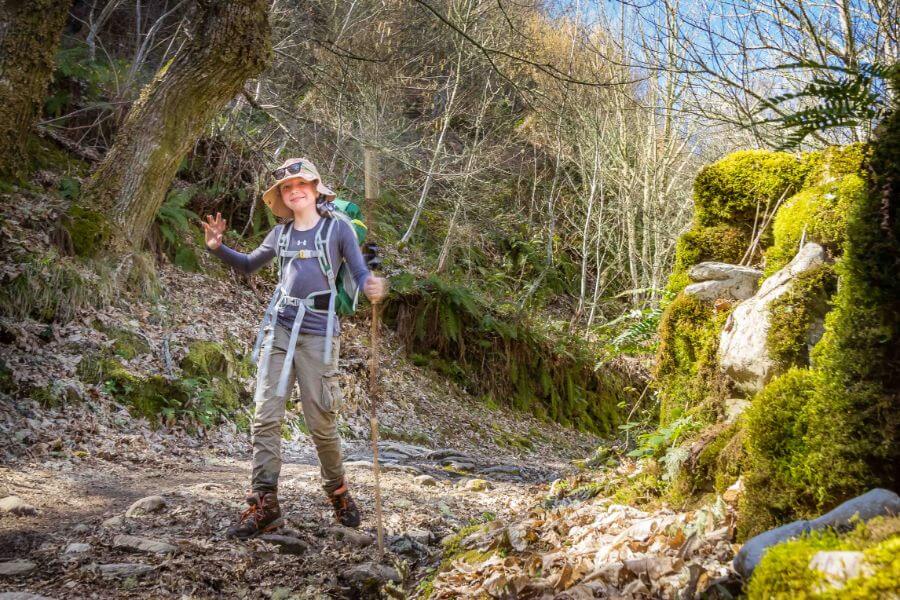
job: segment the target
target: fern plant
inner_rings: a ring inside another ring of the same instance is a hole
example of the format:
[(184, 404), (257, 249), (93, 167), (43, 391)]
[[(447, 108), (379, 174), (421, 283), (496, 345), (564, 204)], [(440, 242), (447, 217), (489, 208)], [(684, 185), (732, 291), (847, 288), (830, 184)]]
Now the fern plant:
[(175, 264), (187, 270), (195, 270), (197, 266), (197, 259), (193, 249), (182, 242), (182, 236), (190, 232), (190, 220), (199, 219), (198, 215), (186, 207), (195, 194), (195, 188), (185, 188), (171, 191), (163, 204), (157, 213), (155, 221), (160, 238), (162, 248)]
[(800, 90), (775, 96), (764, 101), (759, 111), (776, 108), (790, 101), (804, 101), (815, 104), (811, 106), (783, 114), (762, 122), (777, 124), (786, 131), (786, 138), (779, 149), (790, 150), (798, 148), (807, 137), (815, 133), (837, 128), (852, 127), (880, 119), (889, 106), (888, 82), (893, 71), (899, 68), (897, 64), (891, 65), (861, 63), (853, 68), (825, 64), (814, 61), (807, 60), (799, 62), (782, 65), (778, 69), (809, 69), (825, 74), (816, 76)]
[(632, 320), (632, 322), (625, 326), (610, 342), (611, 349), (614, 354), (647, 352), (653, 349), (650, 343), (654, 340), (662, 313), (662, 309), (658, 307), (652, 307), (642, 310), (633, 310), (623, 315), (618, 319), (606, 324), (606, 327), (620, 325), (623, 321)]
[(199, 218), (197, 214), (186, 207), (194, 195), (194, 188), (186, 188), (170, 192), (157, 214), (156, 221), (163, 239), (169, 244), (176, 245), (179, 234), (186, 233), (189, 229), (190, 220)]

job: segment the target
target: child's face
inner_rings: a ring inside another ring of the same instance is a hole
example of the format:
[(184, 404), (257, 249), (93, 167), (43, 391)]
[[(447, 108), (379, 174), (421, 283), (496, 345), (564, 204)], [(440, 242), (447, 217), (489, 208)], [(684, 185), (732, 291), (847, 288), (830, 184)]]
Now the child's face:
[(279, 187), (283, 201), (288, 208), (294, 212), (302, 211), (310, 206), (314, 207), (318, 195), (315, 181), (311, 182), (298, 178), (294, 178), (282, 182)]

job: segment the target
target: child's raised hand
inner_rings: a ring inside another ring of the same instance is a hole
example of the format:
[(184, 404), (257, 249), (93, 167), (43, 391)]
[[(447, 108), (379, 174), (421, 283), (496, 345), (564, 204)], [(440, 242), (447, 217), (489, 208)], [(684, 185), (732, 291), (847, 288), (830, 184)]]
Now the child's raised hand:
[(206, 221), (201, 221), (205, 234), (205, 240), (207, 247), (211, 250), (215, 250), (221, 247), (223, 235), (226, 229), (226, 221), (221, 217), (221, 213), (217, 213), (214, 220), (211, 215), (206, 215)]

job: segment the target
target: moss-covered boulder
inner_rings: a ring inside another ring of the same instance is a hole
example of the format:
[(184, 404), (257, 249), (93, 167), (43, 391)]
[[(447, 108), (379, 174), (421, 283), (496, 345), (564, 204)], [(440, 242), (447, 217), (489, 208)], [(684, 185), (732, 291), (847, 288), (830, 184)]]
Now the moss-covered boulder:
[(822, 150), (806, 153), (801, 157), (806, 175), (803, 185), (804, 188), (813, 187), (838, 181), (847, 175), (863, 173), (865, 165), (872, 153), (872, 145), (864, 143), (856, 143), (843, 146), (831, 146)]
[(900, 516), (877, 518), (857, 526), (855, 530), (843, 536), (832, 531), (815, 532), (795, 540), (777, 545), (769, 549), (752, 575), (746, 591), (748, 600), (760, 600), (774, 598), (809, 598), (842, 600), (895, 598), (900, 587)]
[(810, 416), (814, 402), (820, 397), (823, 381), (821, 373), (807, 369), (792, 368), (769, 383), (755, 398), (745, 414), (747, 433), (746, 439), (747, 467), (745, 474), (745, 492), (742, 498), (739, 514), (739, 533), (741, 537), (749, 537), (790, 520), (815, 516), (821, 508), (812, 485), (811, 473), (804, 467), (811, 450), (807, 438), (810, 428)]
[(203, 407), (204, 414), (214, 420), (218, 414), (229, 418), (250, 400), (244, 381), (253, 376), (253, 366), (248, 357), (242, 355), (239, 346), (235, 340), (229, 338), (222, 342), (200, 341), (190, 344), (188, 351), (180, 363), (184, 376), (184, 384), (203, 400), (198, 404)]
[(690, 283), (686, 273), (690, 267), (704, 261), (714, 261), (737, 264), (746, 258), (753, 263), (761, 251), (770, 244), (771, 232), (764, 229), (760, 242), (752, 255), (746, 256), (753, 242), (754, 232), (762, 222), (763, 216), (781, 200), (799, 191), (807, 174), (813, 167), (811, 160), (805, 162), (790, 154), (760, 150), (734, 152), (701, 170), (694, 182), (694, 219), (691, 229), (677, 240), (674, 266), (667, 285), (668, 292), (677, 293)]
[(691, 266), (707, 261), (715, 261), (733, 264), (739, 264), (750, 244), (750, 233), (744, 229), (724, 224), (707, 227), (697, 225), (677, 239), (675, 258), (673, 269), (668, 281), (667, 290), (672, 293), (680, 293), (690, 282), (688, 271)]
[(839, 254), (846, 237), (847, 217), (852, 207), (863, 201), (866, 193), (866, 183), (859, 174), (847, 174), (839, 180), (805, 189), (788, 200), (777, 212), (773, 224), (774, 243), (765, 253), (765, 274), (769, 275), (784, 267), (798, 251), (801, 240), (815, 242), (823, 246), (833, 255)]
[[(722, 369), (740, 390), (748, 394), (757, 393), (780, 369), (780, 365), (773, 358), (768, 350), (772, 305), (791, 293), (797, 286), (797, 280), (801, 275), (824, 267), (827, 257), (824, 249), (816, 244), (811, 243), (805, 245), (787, 266), (763, 281), (757, 293), (751, 298), (737, 305), (725, 326), (720, 337), (718, 362)], [(791, 333), (813, 345), (821, 336), (821, 320), (816, 328), (814, 323), (803, 323), (807, 328)], [(799, 320), (791, 323), (799, 324)]]
[(188, 391), (177, 381), (169, 380), (160, 375), (142, 377), (131, 372), (115, 357), (99, 354), (84, 356), (78, 367), (78, 375), (84, 381), (100, 385), (113, 399), (127, 407), (132, 416), (146, 418), (152, 425), (158, 425), (168, 419), (173, 418), (186, 404), (189, 399)]
[(191, 346), (187, 355), (181, 362), (184, 377), (169, 379), (161, 375), (139, 375), (132, 372), (120, 362), (121, 354), (116, 352), (116, 344), (104, 351), (85, 355), (78, 367), (78, 375), (85, 382), (97, 384), (115, 401), (127, 407), (132, 416), (147, 418), (155, 427), (163, 423), (180, 422), (190, 428), (211, 426), (223, 419), (235, 419), (246, 425), (244, 417), (238, 418), (242, 408), (249, 402), (250, 396), (245, 387), (245, 380), (250, 374), (251, 364), (234, 351), (230, 343), (198, 342)]
[(701, 170), (694, 183), (695, 221), (702, 226), (710, 226), (722, 224), (752, 227), (754, 220), (781, 199), (789, 197), (801, 188), (809, 167), (792, 154), (762, 150), (747, 150), (733, 153)]
[(769, 356), (779, 370), (784, 370), (792, 366), (808, 366), (810, 362), (810, 351), (821, 338), (824, 333), (824, 318), (831, 306), (830, 301), (836, 290), (837, 278), (832, 265), (824, 264), (800, 274), (793, 280), (791, 288), (780, 297), (772, 301), (769, 307), (769, 327), (766, 339), (766, 346)]

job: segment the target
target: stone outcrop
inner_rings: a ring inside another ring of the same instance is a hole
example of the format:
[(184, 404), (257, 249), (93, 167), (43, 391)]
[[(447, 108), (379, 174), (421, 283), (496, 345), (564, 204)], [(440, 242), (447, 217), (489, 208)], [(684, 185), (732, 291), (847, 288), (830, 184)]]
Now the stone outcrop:
[[(765, 280), (756, 295), (738, 304), (729, 317), (720, 335), (718, 362), (725, 373), (736, 383), (737, 387), (748, 393), (757, 393), (777, 372), (777, 365), (770, 357), (767, 348), (767, 340), (769, 328), (769, 307), (773, 301), (790, 291), (794, 279), (800, 274), (826, 263), (825, 249), (814, 243), (807, 243), (789, 264)], [(821, 324), (814, 324), (810, 332), (811, 337), (809, 341), (811, 345), (817, 341), (823, 331)]]
[(693, 283), (684, 288), (684, 293), (705, 300), (714, 301), (718, 299), (723, 299), (735, 301), (743, 301), (753, 296), (757, 289), (762, 272), (754, 268), (719, 262), (702, 262), (690, 268), (688, 275)]

